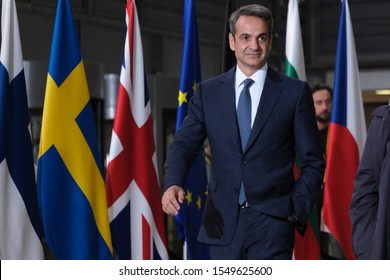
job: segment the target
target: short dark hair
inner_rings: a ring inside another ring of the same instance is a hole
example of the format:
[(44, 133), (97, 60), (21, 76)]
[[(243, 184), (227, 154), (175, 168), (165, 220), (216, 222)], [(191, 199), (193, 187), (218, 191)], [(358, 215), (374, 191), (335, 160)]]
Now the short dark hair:
[(229, 25), (230, 31), (233, 35), (234, 36), (236, 32), (236, 24), (238, 20), (241, 16), (254, 16), (260, 18), (266, 22), (268, 26), (268, 30), (270, 35), (272, 35), (273, 25), (273, 20), (271, 11), (267, 8), (261, 5), (257, 4), (251, 4), (249, 5), (243, 6), (241, 7), (237, 10), (232, 13), (229, 19)]
[(316, 92), (320, 90), (327, 90), (332, 98), (333, 93), (333, 89), (328, 85), (323, 83), (319, 83), (315, 85), (311, 88), (311, 93), (314, 94)]

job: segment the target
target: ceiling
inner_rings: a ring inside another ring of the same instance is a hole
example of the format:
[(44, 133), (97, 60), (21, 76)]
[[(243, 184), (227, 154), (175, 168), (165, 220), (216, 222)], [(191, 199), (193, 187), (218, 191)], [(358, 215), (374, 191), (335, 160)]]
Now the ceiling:
[[(327, 71), (332, 71), (334, 67), (339, 23), (341, 10), (341, 0), (298, 0), (305, 56), (306, 72), (310, 74), (320, 75)], [(349, 0), (350, 13), (352, 22), (359, 66), (360, 70), (382, 69), (390, 69), (390, 0)], [(144, 33), (160, 36), (181, 38), (184, 0), (136, 0), (141, 28)], [(85, 22), (91, 22), (105, 26), (124, 28), (124, 9), (126, 0), (70, 0), (75, 18)], [(199, 39), (202, 44), (219, 48), (222, 44), (226, 4), (228, 0), (194, 0), (196, 5)], [(288, 0), (235, 0), (237, 7), (251, 3), (258, 3), (269, 7), (273, 13), (274, 19), (273, 49), (269, 62), (277, 68), (283, 68), (285, 57), (285, 37)], [(57, 3), (57, 0), (16, 0), (18, 8), (26, 12), (43, 15), (54, 16)]]
[[(390, 0), (349, 0), (350, 11), (354, 33), (359, 64), (361, 68), (383, 67), (388, 68), (390, 64)], [(309, 69), (316, 69), (333, 68), (334, 64), (338, 30), (341, 8), (341, 0), (298, 0), (299, 6), (306, 64)], [(182, 35), (182, 28), (183, 0), (140, 0), (136, 1), (141, 28), (149, 33), (162, 34), (178, 37)], [(82, 18), (82, 20), (99, 22), (103, 25), (123, 27), (125, 0), (71, 0), (71, 4), (74, 11), (75, 18)], [(200, 41), (209, 44), (220, 45), (224, 21), (226, 4), (227, 0), (195, 0)], [(257, 3), (262, 4), (270, 8), (274, 16), (274, 47), (272, 60), (284, 60), (286, 20), (288, 5), (288, 0), (235, 0), (237, 7), (251, 3)], [(18, 8), (33, 13), (52, 15), (55, 11), (57, 0), (16, 0)]]

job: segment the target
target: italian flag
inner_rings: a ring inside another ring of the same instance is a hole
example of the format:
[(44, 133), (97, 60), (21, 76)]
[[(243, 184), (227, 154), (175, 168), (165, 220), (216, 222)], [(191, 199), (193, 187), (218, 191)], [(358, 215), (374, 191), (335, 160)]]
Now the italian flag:
[[(305, 66), (302, 41), (299, 13), (297, 0), (289, 0), (287, 20), (286, 35), (286, 74), (291, 77), (297, 78), (301, 80), (306, 80)], [(295, 244), (293, 258), (299, 260), (316, 260), (320, 259), (319, 233), (320, 225), (316, 206), (315, 206), (307, 224), (307, 228), (304, 238), (296, 232), (295, 235)], [(294, 170), (297, 178), (299, 175), (299, 163), (297, 159), (297, 163)]]

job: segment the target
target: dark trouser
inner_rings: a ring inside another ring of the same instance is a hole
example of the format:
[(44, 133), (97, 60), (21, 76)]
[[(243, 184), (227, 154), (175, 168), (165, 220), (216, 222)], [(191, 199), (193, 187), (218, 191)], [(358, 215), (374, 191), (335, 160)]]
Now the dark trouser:
[(294, 227), (290, 225), (287, 221), (276, 219), (266, 215), (252, 208), (248, 208), (240, 209), (239, 219), (235, 234), (230, 244), (224, 246), (210, 245), (210, 254), (212, 259), (222, 260), (223, 259), (227, 260), (238, 259), (258, 260), (265, 259), (269, 260), (274, 259), (292, 259), (292, 253), (294, 245)]

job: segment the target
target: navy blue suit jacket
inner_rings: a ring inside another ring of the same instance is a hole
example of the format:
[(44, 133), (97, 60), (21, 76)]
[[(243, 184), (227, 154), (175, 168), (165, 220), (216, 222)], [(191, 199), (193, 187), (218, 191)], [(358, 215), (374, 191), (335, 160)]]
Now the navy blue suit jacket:
[[(199, 233), (199, 241), (211, 244), (226, 245), (231, 241), (236, 227), (239, 213), (238, 200), (240, 184), (243, 179), (247, 200), (250, 205), (263, 213), (278, 219), (285, 219), (293, 213), (298, 217), (297, 227), (302, 233), (315, 201), (318, 197), (323, 179), (324, 163), (319, 140), (312, 97), (307, 83), (285, 76), (269, 67), (256, 117), (245, 150), (241, 148), (239, 129), (236, 117), (235, 92), (235, 67), (226, 73), (199, 84), (193, 97), (190, 102), (188, 114), (170, 146), (165, 164), (164, 189), (174, 184), (183, 185), (192, 160), (199, 152), (206, 137), (208, 137), (211, 150), (211, 172), (207, 199), (203, 219), (203, 223)], [(293, 170), (297, 154), (300, 162), (300, 178), (294, 181)]]

